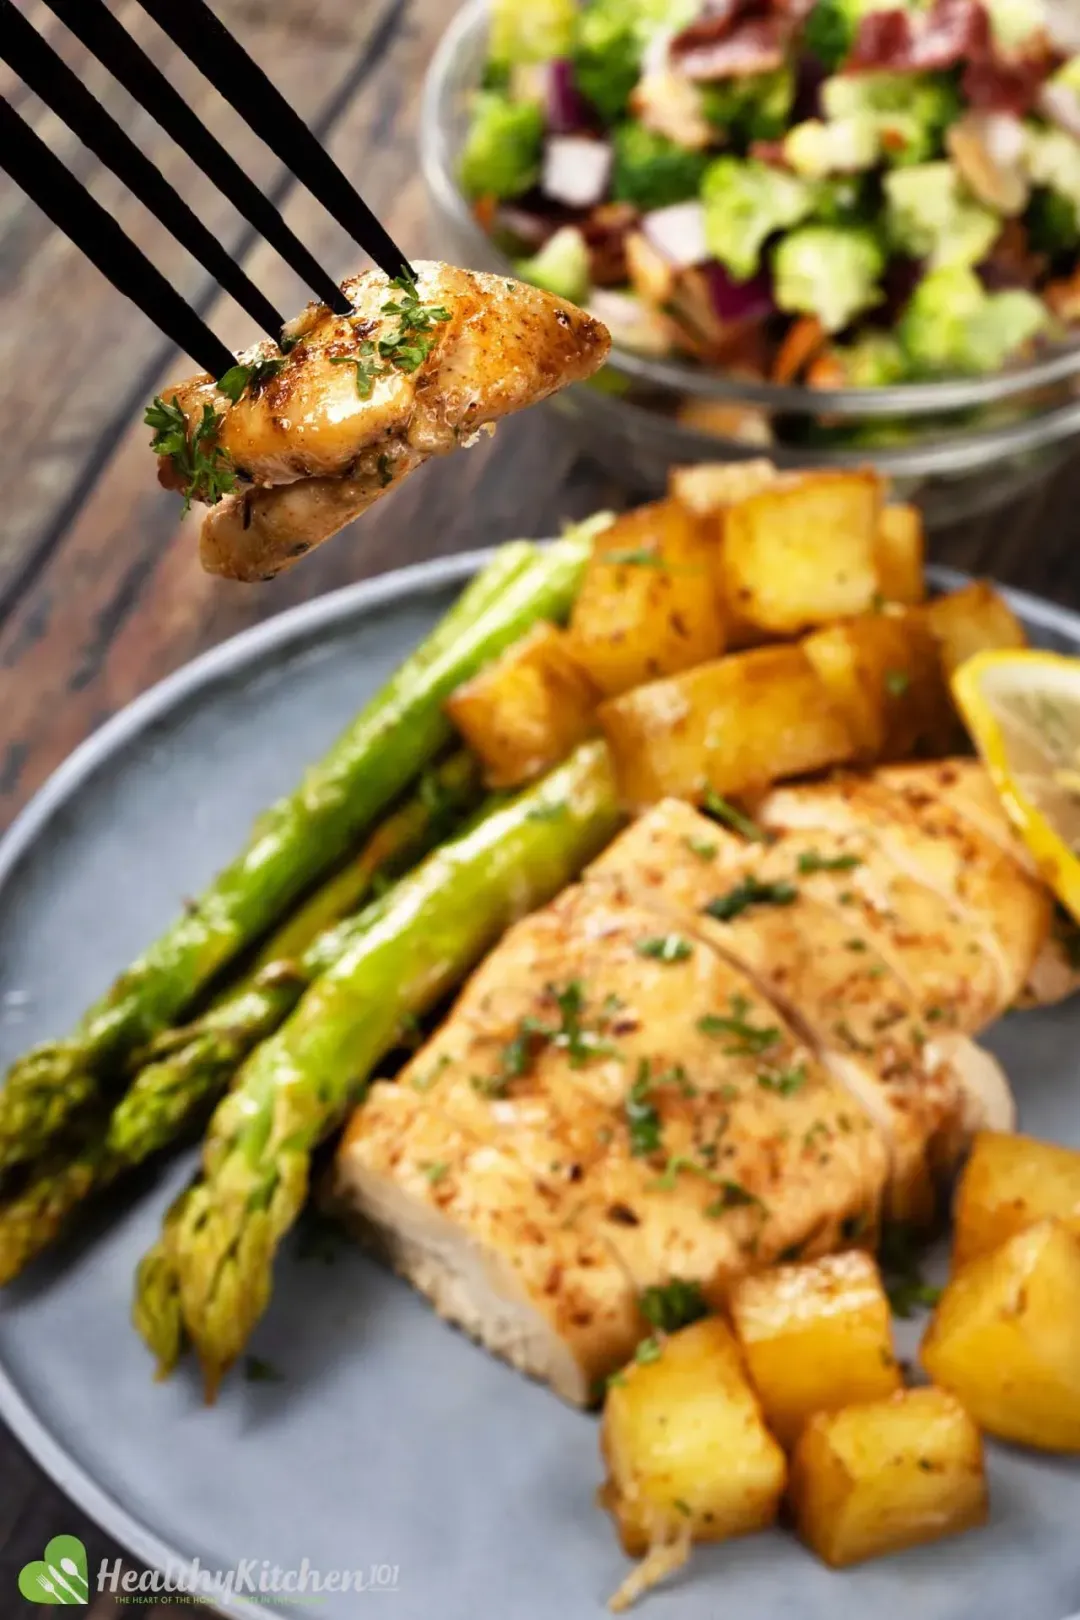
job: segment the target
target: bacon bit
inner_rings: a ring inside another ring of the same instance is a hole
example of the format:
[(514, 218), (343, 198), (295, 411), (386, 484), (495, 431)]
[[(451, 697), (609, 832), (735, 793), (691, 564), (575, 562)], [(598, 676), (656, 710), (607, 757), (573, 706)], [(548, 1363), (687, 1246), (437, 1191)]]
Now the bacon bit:
[(1051, 283), (1043, 289), (1043, 297), (1054, 314), (1065, 323), (1074, 324), (1080, 323), (1080, 267), (1070, 277)]
[(796, 320), (789, 329), (776, 355), (772, 369), (772, 381), (784, 385), (794, 382), (827, 342), (827, 335), (819, 320), (811, 315)]
[(628, 278), (627, 239), (639, 220), (637, 210), (630, 204), (623, 202), (600, 204), (592, 210), (580, 227), (589, 251), (591, 281), (597, 287), (611, 287), (624, 285)]
[(962, 79), (962, 91), (972, 108), (979, 111), (1009, 113), (1019, 116), (1031, 111), (1038, 103), (1040, 92), (1051, 70), (1051, 64), (1043, 58), (1029, 58), (1006, 64), (989, 58), (969, 60)]
[(1047, 256), (1035, 253), (1031, 248), (1026, 228), (1020, 220), (1010, 219), (1006, 223), (999, 237), (985, 260), (975, 268), (986, 289), (992, 291), (1012, 288), (1033, 289), (1038, 285), (1048, 266)]
[(935, 0), (929, 12), (922, 16), (898, 9), (869, 13), (860, 23), (852, 52), (844, 68), (845, 72), (887, 71), (898, 72), (941, 71), (964, 64), (963, 92), (970, 105), (978, 111), (1023, 114), (1035, 106), (1041, 89), (1058, 59), (1046, 40), (1039, 40), (1027, 55), (1004, 58), (997, 51), (984, 0)]
[(679, 58), (680, 71), (690, 80), (706, 82), (776, 71), (784, 65), (787, 45), (792, 34), (792, 24), (782, 16), (749, 19), (728, 35), (684, 53)]

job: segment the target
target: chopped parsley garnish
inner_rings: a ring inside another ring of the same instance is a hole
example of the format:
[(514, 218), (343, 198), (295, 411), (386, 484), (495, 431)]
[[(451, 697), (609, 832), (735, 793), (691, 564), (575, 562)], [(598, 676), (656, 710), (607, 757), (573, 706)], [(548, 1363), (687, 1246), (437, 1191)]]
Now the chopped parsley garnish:
[(640, 1341), (635, 1351), (634, 1360), (641, 1364), (649, 1364), (658, 1361), (662, 1352), (662, 1346), (659, 1338), (654, 1335)]
[(607, 564), (615, 566), (645, 566), (663, 570), (667, 567), (659, 552), (646, 548), (637, 548), (635, 549), (615, 549), (602, 554), (600, 560)]
[(708, 1014), (696, 1021), (699, 1032), (708, 1035), (724, 1035), (732, 1037), (732, 1044), (724, 1048), (725, 1055), (740, 1056), (750, 1056), (759, 1055), (769, 1050), (781, 1040), (781, 1029), (776, 1026), (757, 1026), (750, 1023), (746, 1016), (750, 1009), (750, 1003), (743, 997), (734, 995), (731, 999), (732, 1014), (728, 1016)]
[(585, 999), (584, 989), (580, 981), (570, 981), (562, 990), (548, 986), (548, 993), (555, 1000), (561, 1019), (558, 1029), (548, 1034), (552, 1044), (562, 1047), (567, 1051), (572, 1068), (580, 1068), (595, 1057), (612, 1054), (614, 1050), (611, 1044), (602, 1040), (599, 1034), (586, 1028), (582, 1021)]
[(675, 933), (665, 935), (652, 937), (638, 941), (635, 946), (636, 955), (666, 963), (676, 963), (687, 959), (692, 953), (692, 947), (688, 941)]
[(360, 345), (360, 359), (351, 355), (330, 357), (330, 363), (334, 365), (353, 365), (355, 369), (357, 393), (360, 399), (365, 401), (371, 398), (376, 378), (388, 369), (368, 358), (374, 353), (375, 345), (371, 340), (363, 340)]
[(855, 953), (866, 953), (869, 948), (865, 940), (858, 938), (852, 938), (844, 941), (844, 948), (849, 951)]
[(710, 860), (716, 855), (718, 848), (717, 843), (706, 840), (686, 837), (684, 842), (689, 851), (702, 860)]
[(449, 1166), (445, 1161), (436, 1161), (423, 1165), (423, 1172), (430, 1183), (434, 1185), (440, 1182), (448, 1174)]
[(707, 1315), (708, 1307), (700, 1287), (696, 1282), (673, 1278), (668, 1284), (647, 1287), (640, 1296), (641, 1313), (657, 1332), (673, 1333)]
[(423, 1092), (428, 1090), (451, 1063), (451, 1057), (444, 1052), (441, 1056), (424, 1069), (413, 1074), (410, 1078), (410, 1082), (414, 1089)]
[(718, 1183), (721, 1189), (719, 1197), (705, 1208), (704, 1213), (707, 1217), (713, 1218), (723, 1214), (732, 1209), (740, 1207), (757, 1206), (761, 1207), (761, 1201), (738, 1182), (728, 1180)]
[(184, 512), (188, 511), (194, 499), (213, 506), (236, 487), (236, 473), (230, 456), (216, 441), (224, 415), (213, 411), (209, 404), (204, 404), (201, 419), (189, 435), (185, 416), (175, 395), (169, 404), (157, 395), (145, 414), (144, 423), (155, 430), (150, 447), (157, 455), (170, 457), (176, 471), (184, 482)]
[(217, 382), (216, 386), (234, 405), (238, 402), (246, 390), (250, 390), (251, 397), (255, 397), (266, 382), (281, 371), (285, 363), (283, 359), (264, 359), (248, 365), (237, 364), (228, 370)]
[(927, 1008), (924, 1015), (927, 1022), (934, 1023), (942, 1021), (945, 1017), (945, 1010), (940, 1006), (935, 1005)]
[(249, 1355), (245, 1358), (244, 1375), (248, 1382), (278, 1382), (282, 1380), (282, 1374), (267, 1361), (255, 1355)]
[(852, 1052), (867, 1053), (873, 1050), (870, 1046), (857, 1037), (846, 1020), (838, 1020), (833, 1027), (833, 1031)]
[(380, 486), (386, 489), (393, 481), (393, 473), (390, 459), (388, 455), (382, 453), (377, 459), (377, 468)]
[(712, 899), (703, 909), (706, 914), (718, 921), (730, 921), (755, 905), (769, 904), (783, 906), (792, 904), (798, 897), (796, 888), (788, 882), (762, 883), (751, 875), (743, 879), (725, 894)]
[(860, 857), (850, 854), (828, 857), (821, 855), (817, 850), (807, 850), (799, 854), (797, 863), (799, 873), (805, 875), (824, 872), (849, 872), (862, 864)]
[(673, 1499), (673, 1506), (682, 1514), (687, 1517), (692, 1517), (692, 1509), (682, 1498)]
[(887, 1295), (894, 1314), (905, 1319), (910, 1318), (918, 1307), (932, 1308), (940, 1297), (942, 1289), (926, 1282), (921, 1274), (919, 1249), (916, 1237), (911, 1228), (901, 1223), (893, 1223), (884, 1229), (880, 1245), (879, 1258)]
[(692, 1158), (683, 1154), (671, 1154), (668, 1159), (663, 1171), (652, 1184), (655, 1190), (672, 1190), (676, 1184), (679, 1174), (684, 1171), (691, 1174), (708, 1175), (707, 1169)]
[(757, 1084), (764, 1089), (782, 1096), (792, 1095), (802, 1089), (806, 1082), (807, 1076), (805, 1064), (778, 1070), (763, 1070), (757, 1074)]
[(563, 818), (568, 812), (568, 807), (565, 801), (553, 801), (547, 804), (539, 805), (527, 812), (525, 820), (532, 822), (552, 822)]
[(747, 839), (754, 842), (770, 842), (769, 837), (754, 821), (736, 806), (710, 788), (704, 794), (703, 807), (707, 814)]
[(911, 683), (909, 674), (901, 669), (887, 671), (884, 678), (885, 691), (889, 696), (898, 697), (902, 696), (909, 690)]
[(643, 1060), (639, 1065), (637, 1075), (628, 1092), (624, 1106), (628, 1125), (631, 1155), (639, 1157), (646, 1157), (660, 1150), (662, 1143), (662, 1131), (660, 1115), (650, 1098), (654, 1082), (648, 1060)]

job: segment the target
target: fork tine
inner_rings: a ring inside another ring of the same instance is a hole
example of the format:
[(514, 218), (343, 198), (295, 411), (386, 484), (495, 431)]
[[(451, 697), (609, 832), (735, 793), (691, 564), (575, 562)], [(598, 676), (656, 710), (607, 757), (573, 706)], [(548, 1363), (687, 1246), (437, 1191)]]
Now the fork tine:
[(337, 285), (287, 225), (278, 209), (258, 188), (188, 106), (172, 84), (129, 35), (102, 0), (44, 0), (49, 8), (172, 138), (322, 302), (344, 315), (352, 310)]
[(177, 6), (174, 0), (139, 0), (139, 4), (217, 89), (248, 124), (388, 276), (414, 275), (409, 262), (324, 148), (271, 81), (204, 2)]
[(62, 232), (183, 351), (214, 377), (221, 377), (235, 364), (235, 357), (148, 259), (127, 237), (112, 216), (86, 191), (40, 137), (26, 124), (5, 99), (0, 98), (0, 166)]
[(23, 80), (118, 177), (242, 307), (277, 343), (284, 323), (283, 318), (148, 158), (144, 155), (18, 9), (14, 0), (0, 0), (0, 56)]

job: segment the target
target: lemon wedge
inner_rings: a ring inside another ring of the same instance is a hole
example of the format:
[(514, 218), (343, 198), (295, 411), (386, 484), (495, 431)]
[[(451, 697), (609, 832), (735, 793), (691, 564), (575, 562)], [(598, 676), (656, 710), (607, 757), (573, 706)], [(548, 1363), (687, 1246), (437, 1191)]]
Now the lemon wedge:
[(1035, 650), (980, 653), (963, 664), (952, 676), (952, 691), (973, 740), (1012, 819), (1044, 877), (1073, 917), (1080, 922), (1080, 659)]

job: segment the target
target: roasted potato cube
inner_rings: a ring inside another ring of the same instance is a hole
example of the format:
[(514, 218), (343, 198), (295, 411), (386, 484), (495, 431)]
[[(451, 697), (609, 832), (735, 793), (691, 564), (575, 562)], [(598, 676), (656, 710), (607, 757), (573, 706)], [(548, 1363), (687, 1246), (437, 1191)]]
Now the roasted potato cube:
[(1080, 1241), (1080, 1151), (1017, 1134), (984, 1131), (975, 1136), (970, 1157), (958, 1185), (954, 1207), (953, 1269), (1001, 1246), (1014, 1234), (1043, 1219), (1057, 1217)]
[(789, 487), (771, 488), (734, 505), (726, 514), (720, 560), (723, 605), (736, 628), (739, 640), (786, 637), (825, 623), (871, 610), (878, 587), (876, 540), (882, 503), (882, 483), (872, 472), (816, 473)]
[(598, 694), (591, 681), (570, 655), (567, 633), (546, 622), (535, 626), (491, 664), (457, 689), (446, 703), (446, 713), (484, 765), (485, 779), (490, 787), (514, 787), (529, 780), (561, 761), (594, 730)]
[(937, 642), (945, 674), (949, 676), (962, 664), (978, 652), (1027, 646), (1027, 636), (1019, 621), (1005, 602), (988, 583), (977, 581), (956, 591), (930, 601), (924, 611)]
[(892, 1343), (890, 1311), (875, 1261), (862, 1251), (850, 1251), (808, 1263), (782, 1266), (740, 1279), (729, 1296), (729, 1309), (752, 1382), (760, 1398), (768, 1427), (785, 1446), (792, 1446), (807, 1421), (815, 1412), (836, 1410), (851, 1403), (887, 1397), (901, 1387), (902, 1380)]
[(768, 459), (760, 458), (729, 463), (704, 463), (672, 469), (669, 481), (670, 495), (684, 508), (698, 517), (711, 517), (722, 514), (734, 504), (775, 485), (797, 482), (797, 475), (781, 473)]
[(818, 630), (803, 640), (804, 651), (851, 732), (859, 760), (867, 763), (900, 760), (918, 752), (946, 752), (955, 726), (955, 714), (942, 672), (935, 640), (919, 614), (899, 611), (867, 614)]
[(621, 792), (628, 805), (640, 808), (669, 795), (699, 801), (708, 788), (732, 797), (766, 787), (769, 783), (854, 758), (852, 737), (800, 646), (786, 645), (762, 648), (721, 659), (672, 678), (647, 685), (602, 705), (597, 716), (610, 747)]
[(1062, 1224), (1050, 1219), (1017, 1233), (998, 1249), (968, 1263), (948, 1284), (937, 1306), (921, 1348), (921, 1360), (931, 1378), (956, 1394), (981, 1428), (1004, 1439), (1050, 1451), (1080, 1453), (1080, 1244)]
[(597, 537), (592, 558), (571, 616), (569, 631), (571, 654), (605, 696), (613, 696), (642, 683), (689, 668), (717, 656), (724, 647), (723, 625), (713, 579), (715, 542), (694, 517), (675, 502), (663, 502), (628, 513)]
[(970, 1529), (986, 1521), (987, 1493), (980, 1433), (958, 1400), (942, 1389), (922, 1388), (899, 1392), (887, 1399), (814, 1416), (804, 1428), (792, 1460), (790, 1498), (799, 1535), (826, 1564), (839, 1568)]
[(922, 516), (918, 508), (907, 504), (885, 505), (880, 514), (875, 547), (879, 594), (887, 601), (911, 606), (922, 603), (926, 593), (924, 566), (925, 558), (925, 537)]
[(713, 1316), (664, 1339), (656, 1359), (632, 1364), (611, 1383), (604, 1410), (601, 1443), (608, 1474), (600, 1498), (614, 1516), (624, 1549), (634, 1557), (643, 1554), (651, 1543), (675, 1539), (689, 1529), (693, 1540), (713, 1541), (761, 1529), (774, 1522), (785, 1483), (786, 1465), (783, 1452), (763, 1422), (757, 1399), (748, 1383), (736, 1342), (725, 1324)]

